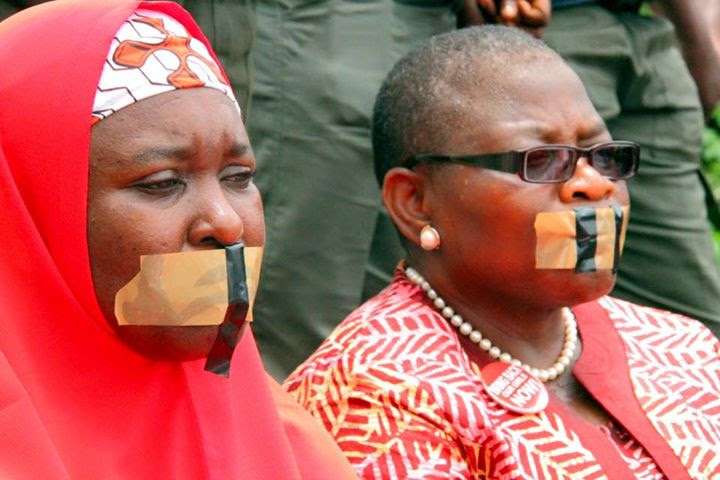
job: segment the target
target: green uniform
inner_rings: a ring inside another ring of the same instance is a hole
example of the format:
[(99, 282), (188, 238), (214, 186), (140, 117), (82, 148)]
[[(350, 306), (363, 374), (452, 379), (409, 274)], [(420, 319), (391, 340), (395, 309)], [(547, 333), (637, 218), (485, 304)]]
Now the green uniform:
[(267, 238), (261, 285), (257, 302), (254, 328), (267, 368), (280, 379), (306, 358), (348, 313), (360, 303), (364, 271), (380, 201), (379, 190), (372, 171), (372, 157), (369, 128), (372, 105), (383, 78), (396, 61), (419, 41), (454, 27), (455, 19), (448, 4), (420, 0), (413, 3), (387, 0), (350, 1), (338, 0), (282, 0), (256, 2), (257, 33), (253, 56), (256, 70), (249, 129), (258, 164), (257, 182), (264, 196)]

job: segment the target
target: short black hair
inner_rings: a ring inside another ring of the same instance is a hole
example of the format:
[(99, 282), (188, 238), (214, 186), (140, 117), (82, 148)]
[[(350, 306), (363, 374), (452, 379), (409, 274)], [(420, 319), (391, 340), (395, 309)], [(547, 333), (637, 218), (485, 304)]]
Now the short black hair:
[(562, 61), (560, 57), (541, 41), (516, 28), (497, 26), (483, 26), (462, 29), (435, 36), (397, 62), (385, 79), (376, 98), (372, 122), (372, 138), (375, 173), (381, 185), (388, 170), (399, 165), (410, 156), (421, 153), (443, 153), (436, 150), (443, 147), (452, 129), (459, 127), (458, 121), (463, 108), (464, 92), (471, 87), (474, 97), (480, 91), (485, 101), (503, 100), (506, 96), (496, 80), (516, 66), (537, 59)]

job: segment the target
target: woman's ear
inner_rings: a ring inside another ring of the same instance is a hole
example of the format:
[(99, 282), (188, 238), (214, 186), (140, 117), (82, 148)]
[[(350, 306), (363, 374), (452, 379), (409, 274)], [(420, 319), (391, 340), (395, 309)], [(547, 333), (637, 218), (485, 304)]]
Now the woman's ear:
[(424, 226), (430, 223), (427, 208), (427, 199), (429, 182), (426, 176), (413, 170), (400, 167), (391, 168), (386, 174), (383, 183), (382, 193), (385, 206), (396, 227), (405, 238), (414, 245), (420, 245), (420, 232)]

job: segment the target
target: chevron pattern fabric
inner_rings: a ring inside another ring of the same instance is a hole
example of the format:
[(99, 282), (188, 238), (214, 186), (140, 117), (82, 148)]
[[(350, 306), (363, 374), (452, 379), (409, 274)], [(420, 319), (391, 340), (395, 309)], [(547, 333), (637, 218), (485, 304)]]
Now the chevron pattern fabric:
[[(505, 479), (593, 479), (610, 478), (595, 453), (598, 438), (608, 446), (616, 462), (624, 463), (634, 479), (665, 479), (647, 449), (624, 430), (620, 419), (609, 428), (592, 428), (601, 434), (593, 437), (573, 429), (566, 410), (550, 407), (538, 415), (518, 415), (503, 409), (486, 394), (479, 380), (479, 366), (471, 361), (461, 347), (455, 330), (427, 303), (419, 289), (399, 274), (388, 288), (353, 312), (305, 363), (288, 378), (284, 387), (326, 426), (362, 479), (462, 479), (466, 478)], [(693, 478), (720, 478), (720, 453), (714, 451), (720, 443), (720, 360), (717, 343), (706, 330), (686, 319), (605, 297), (600, 305), (608, 311), (627, 347), (633, 390), (653, 426), (671, 446)], [(686, 369), (688, 357), (692, 357), (694, 368)]]
[(630, 375), (635, 395), (653, 426), (668, 442), (675, 453), (686, 466), (691, 477), (701, 479), (720, 479), (720, 345), (710, 331), (697, 322), (690, 322), (682, 316), (647, 308), (638, 308), (630, 303), (604, 298), (599, 302), (608, 312), (625, 344), (630, 368)]

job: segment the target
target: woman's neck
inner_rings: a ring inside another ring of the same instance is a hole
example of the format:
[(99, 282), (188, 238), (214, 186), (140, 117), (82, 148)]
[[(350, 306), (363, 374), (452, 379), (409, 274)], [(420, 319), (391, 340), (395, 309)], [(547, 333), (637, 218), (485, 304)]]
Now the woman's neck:
[[(502, 351), (508, 353), (522, 362), (537, 368), (546, 368), (554, 364), (563, 347), (564, 341), (565, 323), (562, 306), (531, 305), (518, 299), (511, 299), (490, 291), (469, 294), (447, 280), (447, 276), (421, 265), (416, 268), (430, 284), (445, 303)], [(478, 359), (487, 361), (488, 355), (466, 337), (461, 335), (461, 341), (467, 352)]]

